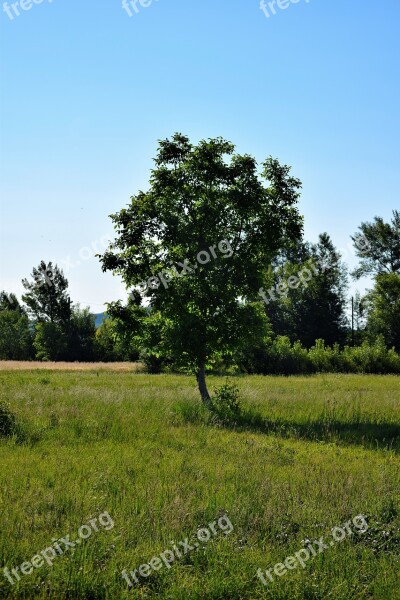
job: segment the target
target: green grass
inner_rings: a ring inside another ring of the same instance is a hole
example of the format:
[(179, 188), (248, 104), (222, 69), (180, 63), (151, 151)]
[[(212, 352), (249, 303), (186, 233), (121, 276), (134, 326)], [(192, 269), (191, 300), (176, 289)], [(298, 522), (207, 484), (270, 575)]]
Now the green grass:
[[(236, 377), (246, 411), (238, 424), (223, 427), (200, 406), (194, 379), (184, 376), (100, 372), (13, 371), (0, 373), (0, 399), (9, 402), (20, 426), (12, 439), (0, 439), (0, 598), (95, 599), (123, 600), (128, 598), (215, 599), (258, 599), (297, 600), (400, 599), (400, 494), (400, 377), (388, 376), (329, 375), (308, 377)], [(168, 568), (159, 570), (129, 591), (120, 571), (132, 571), (178, 541), (190, 536), (225, 513), (235, 528), (229, 535), (220, 534)], [(310, 560), (304, 569), (292, 570), (265, 588), (256, 576), (257, 568), (268, 569), (303, 547), (305, 539), (330, 539), (330, 530), (361, 513), (367, 516), (369, 529), (365, 534), (349, 537)], [(101, 529), (77, 548), (59, 557), (52, 567), (44, 565), (12, 587), (3, 574), (2, 566), (16, 567), (52, 544), (52, 539), (75, 534), (80, 526), (107, 510), (115, 524), (109, 531)], [(224, 383), (223, 378), (209, 377), (210, 387)]]

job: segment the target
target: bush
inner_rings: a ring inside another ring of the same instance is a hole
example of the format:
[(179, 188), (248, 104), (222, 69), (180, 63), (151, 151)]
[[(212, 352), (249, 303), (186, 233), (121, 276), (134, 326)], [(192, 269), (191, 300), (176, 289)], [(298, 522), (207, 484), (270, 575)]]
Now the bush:
[(9, 405), (5, 401), (0, 401), (0, 437), (10, 437), (17, 432), (16, 418), (11, 409)]
[(284, 336), (277, 336), (276, 339), (262, 347), (257, 348), (247, 360), (246, 367), (247, 372), (267, 375), (272, 374), (288, 375), (295, 374), (311, 373), (316, 370), (310, 359), (307, 350), (301, 346), (301, 342), (296, 342), (292, 345), (288, 337)]
[(306, 349), (302, 348), (300, 342), (295, 342), (292, 346), (289, 339), (287, 336), (278, 336), (274, 341), (269, 350), (269, 359), (272, 370), (273, 373), (286, 375), (293, 374), (309, 373), (314, 371), (312, 364), (309, 359)]
[(345, 347), (342, 354), (343, 360), (343, 370), (346, 372), (375, 374), (387, 374), (391, 373), (400, 374), (400, 357), (393, 349), (389, 350), (386, 347), (383, 339), (380, 335), (373, 344), (369, 344), (366, 340), (360, 347)]
[(308, 357), (312, 365), (315, 372), (337, 372), (342, 370), (342, 360), (339, 346), (335, 344), (333, 348), (325, 345), (324, 340), (318, 339), (313, 347), (310, 348), (308, 352)]
[(288, 375), (318, 373), (357, 373), (380, 374), (400, 374), (400, 356), (392, 349), (388, 350), (381, 336), (372, 344), (365, 340), (361, 346), (352, 347), (346, 346), (342, 351), (337, 343), (332, 347), (326, 346), (323, 339), (316, 340), (315, 345), (308, 350), (302, 347), (300, 342), (291, 343), (288, 337), (278, 336), (275, 340), (261, 348), (248, 357), (245, 370), (250, 373)]

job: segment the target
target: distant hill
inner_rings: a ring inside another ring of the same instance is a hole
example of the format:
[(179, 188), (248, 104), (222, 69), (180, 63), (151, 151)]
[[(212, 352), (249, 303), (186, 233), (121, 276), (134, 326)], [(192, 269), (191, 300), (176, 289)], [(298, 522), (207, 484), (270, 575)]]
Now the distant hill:
[(104, 313), (95, 314), (95, 325), (97, 329), (107, 317), (108, 316), (107, 313), (104, 312)]

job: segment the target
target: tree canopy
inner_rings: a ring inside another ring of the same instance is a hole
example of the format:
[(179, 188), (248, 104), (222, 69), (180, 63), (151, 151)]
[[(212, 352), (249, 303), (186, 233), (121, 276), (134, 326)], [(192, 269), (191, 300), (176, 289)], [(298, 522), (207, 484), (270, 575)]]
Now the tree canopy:
[(352, 238), (356, 250), (356, 254), (360, 259), (360, 264), (357, 269), (353, 272), (354, 277), (359, 278), (366, 275), (374, 275), (384, 273), (395, 273), (400, 274), (400, 211), (394, 210), (392, 219), (390, 223), (385, 223), (381, 217), (375, 217), (372, 223), (365, 222), (360, 225), (359, 230)]
[[(290, 175), (290, 168), (269, 157), (261, 166), (260, 173), (255, 159), (247, 154), (237, 154), (233, 144), (221, 138), (200, 141), (196, 146), (185, 136), (176, 133), (172, 138), (160, 142), (148, 191), (133, 196), (128, 206), (112, 216), (116, 231), (116, 239), (100, 258), (103, 270), (109, 270), (121, 276), (128, 288), (139, 286), (153, 314), (159, 312), (163, 320), (164, 343), (174, 355), (196, 372), (202, 399), (208, 402), (209, 396), (205, 381), (205, 368), (212, 354), (228, 352), (265, 324), (257, 293), (263, 282), (263, 269), (282, 249), (296, 243), (302, 235), (302, 220), (296, 207), (301, 182)], [(138, 304), (142, 301), (135, 291), (132, 296)]]
[(21, 297), (27, 306), (30, 314), (37, 322), (50, 321), (51, 323), (64, 324), (70, 320), (71, 304), (70, 298), (67, 292), (68, 286), (68, 282), (63, 273), (58, 267), (50, 262), (41, 261), (37, 268), (33, 268), (31, 276), (33, 280), (23, 279), (22, 283), (27, 292)]

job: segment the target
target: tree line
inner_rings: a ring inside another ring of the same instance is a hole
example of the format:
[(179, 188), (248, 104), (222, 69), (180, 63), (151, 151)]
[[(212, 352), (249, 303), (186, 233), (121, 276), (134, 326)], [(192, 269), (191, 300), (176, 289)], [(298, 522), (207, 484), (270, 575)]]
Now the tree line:
[[(148, 190), (132, 197), (130, 205), (112, 216), (117, 237), (100, 259), (102, 268), (120, 275), (130, 291), (128, 301), (110, 303), (103, 323), (96, 330), (94, 315), (72, 302), (68, 292), (68, 282), (57, 265), (43, 261), (23, 283), (25, 290), (20, 303), (13, 293), (2, 292), (0, 296), (0, 359), (22, 359), (88, 361), (143, 360), (151, 372), (169, 369), (196, 372), (202, 399), (207, 399), (206, 370), (233, 370), (255, 373), (285, 373), (322, 371), (400, 372), (400, 213), (395, 210), (390, 223), (377, 216), (372, 222), (362, 223), (352, 238), (359, 265), (351, 274), (327, 233), (322, 233), (316, 245), (303, 241), (303, 220), (296, 207), (301, 183), (290, 175), (290, 168), (271, 158), (263, 162), (261, 175), (252, 156), (236, 154), (232, 144), (219, 138), (192, 145), (187, 137), (177, 134), (171, 140), (161, 140)], [(186, 260), (216, 247), (224, 239), (233, 252), (188, 268)], [(353, 312), (349, 314), (348, 288), (350, 277), (357, 279), (363, 276), (372, 277), (372, 289), (363, 296), (357, 293), (352, 300)], [(158, 277), (168, 265), (186, 265), (184, 276), (175, 269), (175, 276), (162, 286)], [(153, 282), (139, 293), (138, 286), (144, 281)]]

